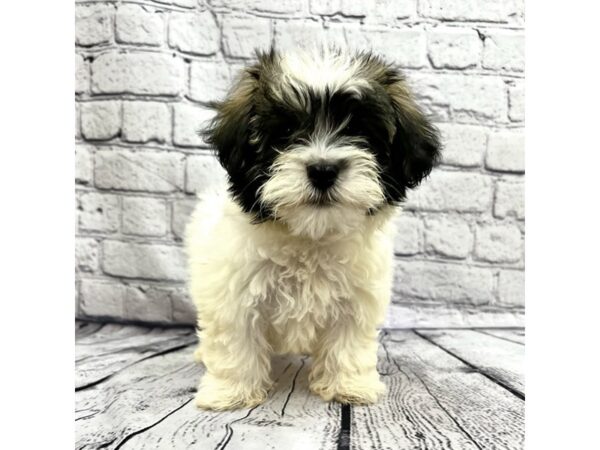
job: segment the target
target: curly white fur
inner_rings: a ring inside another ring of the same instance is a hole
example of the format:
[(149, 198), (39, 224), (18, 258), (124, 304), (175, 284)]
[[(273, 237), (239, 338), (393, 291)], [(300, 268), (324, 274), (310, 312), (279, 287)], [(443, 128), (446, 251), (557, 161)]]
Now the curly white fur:
[[(226, 409), (256, 405), (265, 400), (271, 381), (269, 377), (271, 355), (288, 352), (310, 354), (313, 359), (309, 380), (311, 390), (324, 399), (363, 404), (374, 402), (385, 389), (376, 371), (377, 325), (382, 321), (389, 300), (392, 275), (392, 232), (391, 221), (395, 208), (387, 205), (375, 215), (366, 215), (354, 206), (341, 204), (321, 209), (304, 205), (304, 215), (295, 210), (298, 220), (292, 218), (293, 230), (285, 221), (277, 220), (253, 224), (250, 217), (228, 196), (210, 196), (201, 200), (187, 229), (186, 247), (189, 257), (191, 294), (197, 308), (200, 344), (195, 356), (205, 364), (207, 371), (201, 381), (196, 398), (197, 406), (213, 409)], [(340, 229), (330, 229), (332, 223), (339, 223)]]

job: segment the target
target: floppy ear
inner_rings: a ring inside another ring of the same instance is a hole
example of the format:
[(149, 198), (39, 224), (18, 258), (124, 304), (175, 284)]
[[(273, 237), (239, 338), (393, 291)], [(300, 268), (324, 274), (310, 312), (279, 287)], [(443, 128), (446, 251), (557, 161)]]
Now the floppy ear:
[(438, 129), (430, 122), (421, 109), (415, 102), (413, 96), (405, 82), (404, 78), (397, 71), (391, 71), (388, 76), (386, 89), (391, 99), (396, 117), (396, 131), (392, 141), (391, 157), (392, 156), (393, 175), (397, 183), (402, 187), (402, 192), (407, 188), (415, 188), (431, 171), (438, 161), (441, 149)]
[(224, 101), (210, 103), (216, 111), (216, 115), (207, 129), (203, 131), (206, 141), (214, 147), (221, 164), (232, 178), (244, 171), (246, 167), (248, 158), (252, 150), (250, 144), (250, 122), (253, 112), (253, 97), (257, 88), (257, 67), (252, 67), (244, 70), (240, 78), (228, 94)]

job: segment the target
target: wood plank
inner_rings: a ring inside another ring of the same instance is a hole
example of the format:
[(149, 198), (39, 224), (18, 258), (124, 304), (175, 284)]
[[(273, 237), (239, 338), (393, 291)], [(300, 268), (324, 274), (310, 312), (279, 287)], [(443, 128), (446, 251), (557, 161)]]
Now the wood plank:
[(394, 330), (384, 331), (379, 362), (379, 368), (389, 389), (386, 397), (377, 405), (366, 407), (353, 407), (351, 445), (353, 449), (467, 449), (514, 450), (523, 448), (524, 434), (524, 402), (484, 376), (474, 371), (457, 359), (410, 331)]
[(444, 349), (493, 379), (507, 388), (512, 390), (524, 397), (524, 346), (482, 333), (478, 333), (472, 330), (416, 330), (418, 334), (430, 340)]
[[(162, 333), (173, 335), (187, 334), (193, 327), (177, 328), (171, 328), (121, 324), (113, 323), (107, 323), (105, 324), (97, 324), (102, 326), (93, 333), (89, 333), (84, 336), (76, 336), (76, 344), (78, 347), (90, 345), (96, 346), (100, 344), (103, 345), (110, 342), (115, 342), (117, 347), (119, 346), (118, 341), (127, 340), (132, 336), (155, 335)], [(81, 348), (79, 352), (86, 351)]]
[(75, 374), (76, 390), (100, 381), (106, 378), (136, 362), (156, 354), (194, 343), (196, 339), (193, 329), (167, 329), (106, 324), (107, 325), (95, 333), (76, 340), (76, 363)]
[(318, 397), (309, 392), (307, 376), (309, 367), (309, 360), (298, 357), (278, 357), (273, 360), (273, 377), (276, 381), (265, 403), (254, 408), (235, 411), (215, 412), (199, 410), (192, 401), (171, 415), (154, 427), (129, 439), (121, 448), (126, 449), (186, 448), (235, 449), (263, 450), (270, 449), (336, 449), (340, 427), (340, 405), (336, 403), (325, 403)]
[(475, 329), (474, 331), (480, 332), (486, 334), (510, 341), (515, 343), (525, 345), (525, 329), (521, 328), (514, 329), (492, 328), (487, 328), (485, 329)]
[(444, 303), (431, 303), (427, 302), (417, 303), (394, 302), (389, 307), (383, 328), (398, 329), (427, 328), (461, 328), (484, 327), (524, 327), (524, 309), (504, 308), (485, 306), (459, 305)]
[[(354, 406), (351, 430), (351, 449), (418, 449), (437, 450), (452, 448), (469, 450), (478, 448), (469, 437), (443, 409), (429, 392), (418, 376), (413, 372), (411, 367), (401, 367), (394, 358), (398, 352), (391, 354), (388, 348), (392, 345), (401, 345), (391, 342), (389, 333), (383, 330), (380, 335), (381, 341), (378, 357), (378, 370), (387, 387), (386, 395), (375, 405), (365, 407)], [(394, 334), (395, 337), (415, 336), (409, 331), (399, 331)]]
[(105, 325), (101, 323), (88, 322), (80, 321), (75, 321), (75, 333), (76, 339), (80, 339), (91, 334), (95, 333)]
[(184, 349), (161, 355), (139, 362), (120, 372), (104, 382), (76, 392), (76, 449), (115, 449), (132, 434), (151, 426), (179, 408), (187, 404), (193, 398), (196, 382), (201, 373), (201, 367), (194, 363), (192, 355), (194, 346), (189, 346)]

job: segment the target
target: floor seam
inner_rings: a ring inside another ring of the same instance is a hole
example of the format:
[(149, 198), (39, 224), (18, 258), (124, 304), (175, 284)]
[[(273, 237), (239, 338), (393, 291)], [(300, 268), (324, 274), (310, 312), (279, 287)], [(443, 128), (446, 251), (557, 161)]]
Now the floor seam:
[(178, 411), (184, 407), (192, 401), (192, 398), (190, 398), (180, 406), (170, 412), (159, 420), (152, 424), (148, 426), (134, 432), (128, 435), (116, 446), (114, 450), (119, 450), (128, 441), (135, 436), (145, 432), (149, 430), (159, 424), (165, 420), (170, 416)]
[(190, 345), (194, 345), (195, 342), (189, 342), (191, 343), (182, 344), (175, 347), (172, 347), (145, 357), (134, 362), (119, 369), (112, 373), (92, 382), (85, 384), (81, 386), (75, 387), (75, 392), (79, 392), (88, 389), (106, 381), (122, 371), (127, 369), (139, 363), (147, 360), (183, 349), (190, 346)]
[(434, 345), (453, 357), (457, 359), (467, 366), (471, 368), (476, 372), (480, 374), (522, 400), (525, 400), (525, 396), (524, 394), (509, 386), (505, 383), (478, 367), (449, 350), (439, 344), (427, 336), (420, 333), (415, 329), (411, 330), (418, 336), (422, 338), (433, 345)]
[(498, 336), (488, 333), (481, 329), (473, 329), (473, 331), (492, 337), (509, 342), (519, 345), (523, 346), (525, 345), (524, 343), (509, 339), (509, 338)]

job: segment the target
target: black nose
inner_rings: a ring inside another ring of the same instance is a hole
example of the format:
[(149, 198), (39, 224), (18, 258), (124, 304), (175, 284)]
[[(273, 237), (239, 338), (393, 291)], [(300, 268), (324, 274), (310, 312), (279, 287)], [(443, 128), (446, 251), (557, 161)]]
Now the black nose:
[(315, 163), (307, 166), (307, 175), (314, 187), (321, 190), (326, 190), (334, 184), (339, 172), (339, 166), (335, 164), (325, 163)]

